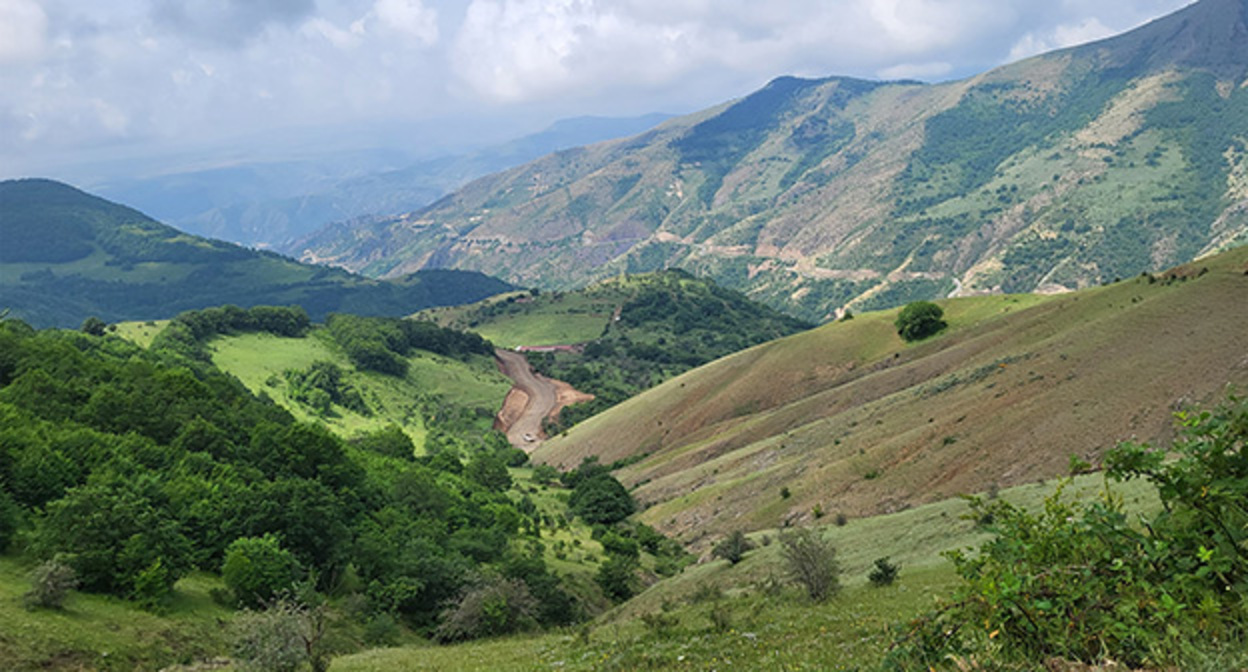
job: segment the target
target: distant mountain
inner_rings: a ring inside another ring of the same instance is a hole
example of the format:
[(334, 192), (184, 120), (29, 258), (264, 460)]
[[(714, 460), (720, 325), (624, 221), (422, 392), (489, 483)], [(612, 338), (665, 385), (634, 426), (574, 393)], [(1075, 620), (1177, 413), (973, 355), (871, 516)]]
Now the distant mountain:
[(168, 318), (182, 311), (218, 305), (301, 305), (318, 321), (331, 311), (368, 315), (405, 315), (426, 307), (472, 302), (514, 288), (508, 284), (476, 272), (448, 271), (420, 272), (390, 281), (371, 280), (341, 270), (310, 266), (269, 252), (257, 252), (236, 245), (189, 235), (160, 223), (139, 212), (47, 179), (0, 181), (0, 308), (36, 326), (78, 327), (88, 315), (111, 321)]
[(340, 152), (303, 160), (266, 163), (245, 163), (197, 171), (111, 180), (95, 188), (103, 196), (130, 204), (188, 232), (252, 246), (282, 250), (284, 246), (332, 222), (374, 215), (392, 215), (423, 207), (472, 179), (526, 162), (561, 149), (637, 133), (660, 123), (669, 116), (655, 114), (626, 118), (583, 117), (559, 121), (541, 132), (485, 149), (413, 162), (400, 151)]
[(896, 305), (912, 299), (987, 292), (1054, 291), (1083, 287), (1169, 266), (1248, 240), (1248, 0), (1204, 0), (1121, 36), (1024, 60), (963, 81), (939, 84), (783, 77), (741, 100), (675, 120), (633, 138), (565, 151), (475, 182), (423, 210), (398, 218), (341, 226), (305, 241), (301, 255), (383, 278), (429, 267), (487, 270), (516, 283), (563, 289), (619, 273), (681, 267), (812, 320), (828, 319), (842, 309), (858, 310)]

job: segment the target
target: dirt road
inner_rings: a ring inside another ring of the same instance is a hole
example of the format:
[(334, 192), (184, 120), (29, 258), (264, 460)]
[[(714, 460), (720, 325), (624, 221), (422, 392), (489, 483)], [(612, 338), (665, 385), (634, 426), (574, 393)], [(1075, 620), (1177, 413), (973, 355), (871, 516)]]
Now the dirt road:
[(513, 380), (513, 384), (496, 419), (495, 426), (506, 434), (511, 444), (528, 452), (537, 447), (545, 436), (542, 430), (542, 420), (557, 414), (564, 406), (594, 398), (590, 395), (579, 392), (566, 383), (544, 377), (533, 371), (524, 355), (510, 350), (495, 349), (495, 357), (503, 374)]

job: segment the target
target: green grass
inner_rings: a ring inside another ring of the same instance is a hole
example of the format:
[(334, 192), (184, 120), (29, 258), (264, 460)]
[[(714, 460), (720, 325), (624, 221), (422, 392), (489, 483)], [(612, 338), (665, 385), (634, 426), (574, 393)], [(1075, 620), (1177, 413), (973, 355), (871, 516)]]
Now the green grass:
[[(951, 565), (940, 555), (943, 551), (977, 545), (989, 534), (964, 517), (969, 511), (966, 501), (955, 498), (884, 516), (853, 520), (838, 528), (826, 517), (822, 533), (837, 547), (843, 591), (824, 604), (813, 604), (791, 586), (785, 585), (777, 529), (749, 535), (758, 547), (736, 566), (720, 561), (703, 562), (670, 579), (655, 584), (639, 596), (596, 619), (588, 628), (439, 647), (417, 647), (376, 650), (337, 659), (331, 669), (337, 672), (369, 672), (394, 669), (417, 670), (622, 670), (649, 669), (836, 670), (869, 669), (879, 661), (892, 638), (891, 628), (934, 606), (959, 583)], [(1000, 492), (1000, 498), (1033, 510), (1055, 491), (1055, 482), (1029, 484)], [(1154, 511), (1159, 504), (1148, 486), (1135, 482), (1112, 485), (1112, 491), (1123, 498), (1129, 511)], [(883, 589), (870, 586), (866, 576), (875, 559), (887, 555), (902, 568), (897, 584)], [(1066, 487), (1065, 496), (1085, 500), (1097, 497), (1104, 483), (1099, 474), (1074, 477)], [(713, 625), (711, 611), (718, 610), (722, 628)], [(649, 625), (657, 616), (668, 619), (665, 625)]]
[(12, 556), (0, 556), (0, 667), (7, 671), (53, 669), (76, 670), (158, 670), (170, 665), (218, 656), (226, 652), (225, 638), (221, 623), (229, 617), (230, 611), (214, 603), (209, 596), (209, 590), (222, 586), (219, 579), (196, 573), (179, 581), (167, 610), (159, 614), (142, 611), (125, 601), (106, 596), (72, 593), (62, 610), (25, 610), (20, 596), (29, 589), (30, 565)]
[(470, 305), (429, 309), (417, 315), (423, 319), (430, 319), (443, 326), (476, 332), (500, 347), (509, 348), (525, 345), (535, 346), (585, 343), (601, 336), (614, 310), (625, 298), (621, 292), (602, 287), (596, 287), (576, 292), (556, 292), (532, 297), (526, 292), (505, 294)]
[(149, 347), (156, 335), (160, 333), (168, 323), (167, 319), (157, 321), (136, 321), (120, 322), (115, 325), (117, 335), (144, 348)]
[[(433, 397), (449, 405), (470, 408), (486, 419), (498, 410), (511, 384), (497, 369), (491, 358), (477, 357), (465, 362), (425, 352), (409, 356), (409, 372), (402, 378), (355, 370), (340, 350), (314, 332), (305, 338), (283, 338), (268, 334), (246, 334), (215, 339), (208, 345), (215, 364), (240, 379), (255, 394), (265, 393), (302, 421), (322, 422), (339, 436), (349, 437), (395, 424), (403, 427), (418, 448), (423, 445), (427, 430), (422, 408)], [(332, 416), (322, 417), (290, 398), (283, 374), (288, 369), (307, 369), (314, 361), (330, 361), (348, 371), (347, 381), (359, 390), (374, 413), (367, 417), (335, 405)]]

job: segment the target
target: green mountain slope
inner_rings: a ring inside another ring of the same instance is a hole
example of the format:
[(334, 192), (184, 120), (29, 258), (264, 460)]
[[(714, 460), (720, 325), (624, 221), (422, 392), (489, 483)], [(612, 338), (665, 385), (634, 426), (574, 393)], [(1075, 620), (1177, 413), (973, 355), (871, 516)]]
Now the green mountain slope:
[(423, 268), (484, 269), (521, 284), (564, 289), (618, 273), (681, 267), (813, 320), (827, 319), (845, 307), (856, 311), (897, 305), (912, 299), (991, 292), (1055, 291), (1084, 287), (1177, 264), (1248, 239), (1248, 6), (1245, 0), (1204, 0), (1122, 36), (1025, 60), (961, 81), (937, 84), (783, 77), (741, 100), (667, 123), (638, 137), (562, 152), (478, 181), (427, 208), (404, 217), (336, 230), (305, 240), (301, 254), (375, 276), (393, 276)]
[(528, 353), (529, 360), (541, 374), (569, 383), (578, 390), (595, 396), (594, 400), (564, 409), (555, 425), (560, 430), (691, 368), (749, 347), (810, 328), (808, 324), (746, 298), (742, 294), (678, 270), (607, 279), (581, 290), (496, 297), (478, 304), (428, 310), (419, 316), (454, 328), (475, 330), (501, 345), (513, 347), (555, 345), (573, 346)]
[(136, 211), (90, 195), (63, 184), (46, 180), (0, 181), (0, 307), (36, 326), (76, 326), (92, 314), (108, 321), (153, 319), (214, 305), (301, 305), (317, 321), (333, 310), (368, 315), (403, 315), (425, 307), (470, 302), (510, 289), (511, 285), (475, 272), (445, 271), (416, 273), (389, 281), (376, 281), (339, 270), (314, 267), (284, 257), (186, 234), (157, 222)]
[(1193, 403), (1217, 401), (1228, 384), (1248, 385), (1243, 335), (1248, 332), (1248, 313), (1242, 309), (1248, 286), (1248, 246), (1173, 271), (1065, 295), (972, 297), (943, 301), (950, 330), (918, 344), (903, 344), (892, 323), (897, 311), (867, 314), (752, 348), (681, 375), (580, 424), (536, 450), (534, 460), (572, 466), (591, 454), (605, 462), (640, 460), (617, 473), (646, 507), (641, 519), (692, 542), (737, 528), (757, 529), (814, 519), (819, 512), (857, 517), (890, 512), (961, 493), (1024, 483), (1064, 473), (1071, 453), (1093, 462), (1118, 440), (1166, 438), (1171, 430), (1170, 413)]

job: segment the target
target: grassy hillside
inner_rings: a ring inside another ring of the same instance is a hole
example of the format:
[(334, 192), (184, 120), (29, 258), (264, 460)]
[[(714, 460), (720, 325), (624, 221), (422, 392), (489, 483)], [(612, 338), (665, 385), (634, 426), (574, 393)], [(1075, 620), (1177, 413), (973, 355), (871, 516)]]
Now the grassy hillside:
[[(420, 670), (530, 670), (553, 666), (576, 670), (671, 669), (794, 669), (853, 670), (874, 669), (892, 639), (891, 628), (925, 610), (949, 594), (957, 579), (941, 552), (978, 545), (990, 537), (986, 529), (965, 518), (969, 510), (964, 500), (950, 499), (887, 515), (851, 520), (841, 527), (822, 520), (821, 534), (837, 548), (844, 592), (823, 605), (811, 604), (785, 584), (780, 545), (774, 542), (781, 530), (769, 529), (750, 535), (757, 547), (737, 565), (707, 558), (596, 619), (582, 634), (554, 634), (438, 648), (418, 647), (370, 651), (337, 659), (331, 669), (337, 672), (371, 672), (396, 668)], [(999, 492), (1000, 499), (1034, 511), (1054, 490), (1053, 482), (1028, 484)], [(866, 577), (876, 558), (888, 556), (902, 567), (899, 584), (888, 588), (872, 588)], [(1152, 511), (1159, 507), (1154, 492), (1136, 482), (1114, 486), (1132, 511)], [(1100, 474), (1075, 477), (1066, 488), (1066, 497), (1084, 500), (1097, 497), (1103, 485)], [(657, 616), (667, 620), (661, 625), (646, 625)]]
[(48, 180), (0, 181), (0, 237), (6, 242), (0, 250), (0, 305), (34, 326), (78, 327), (89, 315), (109, 321), (161, 319), (183, 311), (219, 305), (300, 305), (318, 320), (334, 310), (367, 315), (403, 315), (428, 306), (471, 302), (512, 288), (507, 284), (480, 274), (451, 271), (424, 272), (382, 283), (338, 270), (302, 264), (281, 256), (186, 234), (159, 223), (138, 212)]
[[(498, 370), (492, 358), (478, 355), (465, 362), (423, 351), (408, 357), (409, 371), (401, 378), (353, 368), (343, 351), (319, 330), (301, 338), (285, 338), (267, 334), (246, 334), (215, 339), (208, 346), (214, 364), (237, 377), (255, 394), (265, 394), (301, 420), (321, 422), (345, 438), (395, 425), (402, 427), (422, 453), (427, 431), (425, 418), (436, 414), (439, 409), (465, 409), (477, 431), (488, 429), (511, 384)], [(291, 387), (284, 376), (287, 371), (308, 369), (316, 362), (330, 362), (347, 371), (345, 381), (364, 397), (369, 407), (368, 415), (336, 405), (329, 414), (322, 414), (293, 398)]]
[(492, 298), (476, 305), (429, 310), (420, 315), (444, 325), (477, 331), (504, 345), (578, 345), (577, 349), (529, 353), (529, 359), (537, 370), (595, 396), (592, 401), (564, 409), (554, 429), (563, 429), (693, 367), (760, 343), (807, 329), (811, 326), (749, 299), (739, 293), (677, 270), (608, 279), (578, 291), (523, 294)]
[(1203, 0), (1122, 36), (1023, 60), (965, 80), (937, 84), (781, 77), (741, 99), (674, 120), (634, 138), (562, 152), (475, 182), (417, 213), (367, 224), (310, 246), (311, 254), (380, 278), (434, 266), (484, 270), (525, 285), (562, 290), (621, 273), (681, 267), (809, 320), (822, 322), (847, 308), (857, 312), (895, 306), (911, 300), (990, 291), (1025, 292), (1086, 287), (1177, 264), (1248, 240), (1248, 48), (1248, 1)]
[(687, 373), (587, 421), (539, 448), (534, 459), (557, 465), (577, 464), (585, 455), (599, 455), (603, 461), (640, 460), (618, 473), (647, 507), (640, 518), (689, 542), (701, 542), (733, 528), (756, 529), (813, 520), (816, 510), (855, 518), (900, 510), (956, 494), (1024, 483), (1064, 472), (1070, 453), (1095, 462), (1100, 454), (1122, 438), (1161, 439), (1171, 432), (1170, 411), (1221, 397), (1228, 383), (1248, 384), (1243, 334), (1248, 332), (1248, 314), (1241, 309), (1248, 286), (1248, 247), (1171, 271), (1061, 296), (991, 296), (943, 301), (950, 329), (924, 342), (906, 345), (891, 326), (895, 311), (864, 315), (747, 350)]

